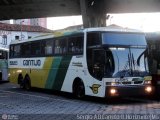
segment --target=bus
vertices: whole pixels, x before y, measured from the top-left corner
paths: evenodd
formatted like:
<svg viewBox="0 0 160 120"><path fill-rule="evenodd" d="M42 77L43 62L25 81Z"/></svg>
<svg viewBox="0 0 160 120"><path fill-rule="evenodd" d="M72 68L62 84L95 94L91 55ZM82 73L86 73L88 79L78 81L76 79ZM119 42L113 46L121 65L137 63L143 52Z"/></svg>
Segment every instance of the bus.
<svg viewBox="0 0 160 120"><path fill-rule="evenodd" d="M152 94L151 77L148 70L148 61L146 52L147 46L145 36L143 33L136 30L117 28L103 27L98 28L90 28L67 32L59 32L30 39L26 41L14 41L10 44L9 69L10 77L10 81L14 83L19 84L21 88L30 89L31 87L35 87L54 90L72 93L78 98L84 97L85 95L105 98L110 97L126 96L143 95L148 95Z"/></svg>
<svg viewBox="0 0 160 120"><path fill-rule="evenodd" d="M8 55L9 49L1 47L0 48L0 81L4 81L2 82L7 81L8 81Z"/></svg>

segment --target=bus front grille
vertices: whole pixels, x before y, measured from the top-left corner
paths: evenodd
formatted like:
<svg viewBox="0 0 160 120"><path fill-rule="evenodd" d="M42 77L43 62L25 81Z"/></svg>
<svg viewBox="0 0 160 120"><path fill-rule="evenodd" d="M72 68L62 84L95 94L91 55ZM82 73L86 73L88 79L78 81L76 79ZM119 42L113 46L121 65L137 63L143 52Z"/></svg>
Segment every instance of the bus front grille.
<svg viewBox="0 0 160 120"><path fill-rule="evenodd" d="M128 82L122 82L122 84L132 84L132 82L130 81L126 81Z"/></svg>
<svg viewBox="0 0 160 120"><path fill-rule="evenodd" d="M142 81L134 81L134 84L142 84L144 82Z"/></svg>

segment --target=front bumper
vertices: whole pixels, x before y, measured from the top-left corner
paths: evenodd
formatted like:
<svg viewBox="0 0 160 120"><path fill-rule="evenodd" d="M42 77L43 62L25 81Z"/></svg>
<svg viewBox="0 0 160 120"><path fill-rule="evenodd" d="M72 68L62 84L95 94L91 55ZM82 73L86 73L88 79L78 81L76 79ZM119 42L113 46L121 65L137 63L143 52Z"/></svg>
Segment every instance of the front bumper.
<svg viewBox="0 0 160 120"><path fill-rule="evenodd" d="M117 86L106 86L106 97L126 97L133 96L152 95L154 90L154 88L152 86L148 85L121 85L121 86L119 85ZM112 93L111 90L114 90L115 92L116 93ZM146 90L149 88L150 89L151 87L151 91Z"/></svg>

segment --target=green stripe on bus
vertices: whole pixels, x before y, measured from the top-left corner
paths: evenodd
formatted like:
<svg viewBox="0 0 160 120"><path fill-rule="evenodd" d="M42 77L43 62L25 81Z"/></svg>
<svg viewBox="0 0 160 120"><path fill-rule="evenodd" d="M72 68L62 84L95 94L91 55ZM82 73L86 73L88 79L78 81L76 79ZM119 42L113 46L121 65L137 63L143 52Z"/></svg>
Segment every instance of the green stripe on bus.
<svg viewBox="0 0 160 120"><path fill-rule="evenodd" d="M55 57L52 62L51 68L49 72L48 78L46 82L45 88L50 89L52 89L52 87L54 83L58 69L59 69L59 66L61 62L62 57Z"/></svg>
<svg viewBox="0 0 160 120"><path fill-rule="evenodd" d="M60 64L59 67L55 80L53 85L52 88L56 90L61 90L65 77L70 63L72 56L64 56L62 59Z"/></svg>

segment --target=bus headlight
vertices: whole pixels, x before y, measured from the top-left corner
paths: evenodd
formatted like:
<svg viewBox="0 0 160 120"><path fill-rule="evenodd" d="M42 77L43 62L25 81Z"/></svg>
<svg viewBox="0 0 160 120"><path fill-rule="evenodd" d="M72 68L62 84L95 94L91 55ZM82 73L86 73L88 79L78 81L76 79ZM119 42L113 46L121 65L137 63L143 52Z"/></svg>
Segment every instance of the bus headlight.
<svg viewBox="0 0 160 120"><path fill-rule="evenodd" d="M110 93L111 95L115 95L117 91L115 90L117 89L112 88L111 90L110 88Z"/></svg>
<svg viewBox="0 0 160 120"><path fill-rule="evenodd" d="M151 93L152 91L152 87L151 86L147 86L145 89L145 90L147 93Z"/></svg>

